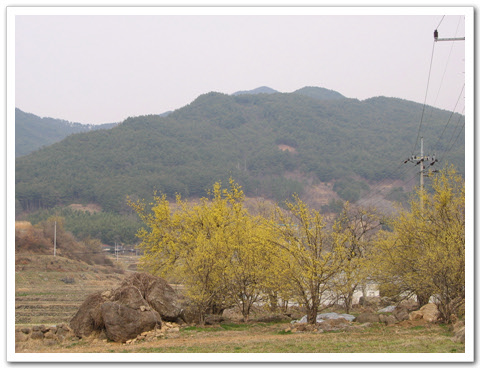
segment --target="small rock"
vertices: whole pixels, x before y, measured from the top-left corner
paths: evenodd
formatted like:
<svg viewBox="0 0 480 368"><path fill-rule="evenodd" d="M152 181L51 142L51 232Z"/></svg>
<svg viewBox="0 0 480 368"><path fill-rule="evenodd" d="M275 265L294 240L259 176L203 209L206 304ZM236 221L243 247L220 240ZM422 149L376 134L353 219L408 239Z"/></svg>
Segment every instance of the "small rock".
<svg viewBox="0 0 480 368"><path fill-rule="evenodd" d="M401 308L396 308L394 312L393 313L394 317L399 321L408 320L409 318L409 313L407 309L403 307L399 307Z"/></svg>
<svg viewBox="0 0 480 368"><path fill-rule="evenodd" d="M393 312L396 308L396 306L392 305L390 306L388 306L377 311L377 313L389 313Z"/></svg>
<svg viewBox="0 0 480 368"><path fill-rule="evenodd" d="M42 339L44 338L44 334L40 331L33 331L31 335L31 338L34 339Z"/></svg>
<svg viewBox="0 0 480 368"><path fill-rule="evenodd" d="M421 307L420 310L423 314L423 319L424 319L429 322L436 322L440 316L437 305L433 303L429 303Z"/></svg>
<svg viewBox="0 0 480 368"><path fill-rule="evenodd" d="M409 320L413 321L415 320L419 320L423 318L423 313L419 311L412 311L414 312L410 312L409 316Z"/></svg>
<svg viewBox="0 0 480 368"><path fill-rule="evenodd" d="M397 321L397 319L392 315L384 315L380 314L379 317L379 321L384 323L387 325L392 325L396 323Z"/></svg>
<svg viewBox="0 0 480 368"><path fill-rule="evenodd" d="M51 331L47 331L44 335L44 338L47 339L55 339L56 337L55 333Z"/></svg>
<svg viewBox="0 0 480 368"><path fill-rule="evenodd" d="M372 323L380 322L379 315L378 315L374 313L363 313L356 317L355 321L359 323L374 322Z"/></svg>
<svg viewBox="0 0 480 368"><path fill-rule="evenodd" d="M112 293L111 290L108 290L103 292L102 291L101 296L106 299L110 299L112 297Z"/></svg>
<svg viewBox="0 0 480 368"><path fill-rule="evenodd" d="M29 334L31 333L31 329L29 328L23 328L22 327L21 332L25 334Z"/></svg>

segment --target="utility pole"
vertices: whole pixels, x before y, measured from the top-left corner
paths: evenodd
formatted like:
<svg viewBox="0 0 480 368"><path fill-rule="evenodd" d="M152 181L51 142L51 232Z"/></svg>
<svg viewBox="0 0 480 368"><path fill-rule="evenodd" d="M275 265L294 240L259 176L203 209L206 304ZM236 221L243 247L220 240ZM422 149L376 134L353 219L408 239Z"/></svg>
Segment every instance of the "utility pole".
<svg viewBox="0 0 480 368"><path fill-rule="evenodd" d="M54 223L54 257L56 257L56 220Z"/></svg>
<svg viewBox="0 0 480 368"><path fill-rule="evenodd" d="M433 166L438 161L435 156L435 153L431 156L425 156L423 146L423 137L421 137L420 152L420 156L412 155L411 157L404 161L404 163L411 162L415 163L416 165L420 165L420 190L422 195L423 195L424 185L424 176L430 174L425 172L425 162L429 162L429 166ZM420 206L423 211L423 196L421 196L420 199ZM431 171L436 173L436 170Z"/></svg>

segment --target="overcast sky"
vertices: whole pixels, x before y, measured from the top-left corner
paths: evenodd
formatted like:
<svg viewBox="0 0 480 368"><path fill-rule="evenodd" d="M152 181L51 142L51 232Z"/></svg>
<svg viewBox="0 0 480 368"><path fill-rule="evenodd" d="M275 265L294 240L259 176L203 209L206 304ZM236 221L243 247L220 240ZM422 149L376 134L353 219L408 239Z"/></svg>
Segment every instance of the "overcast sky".
<svg viewBox="0 0 480 368"><path fill-rule="evenodd" d="M31 11L29 16L18 12L15 18L15 107L43 117L53 117L86 124L96 124L122 121L130 116L161 113L183 107L202 94L212 91L227 93L267 86L282 92L292 92L305 86L317 86L337 91L347 97L363 100L375 96L397 97L431 105L463 113L465 73L465 41L433 42L433 31L438 27L440 37L464 37L466 32L464 11L438 8L401 8L385 11L343 8L332 15L320 10L313 11L297 8L259 10L235 12L230 8L227 16L223 12L189 9L180 11L180 15L152 15L153 11L143 11L146 15L106 15L104 10L92 10L102 15L79 15L69 8L69 14L47 15L44 7L41 12Z"/></svg>

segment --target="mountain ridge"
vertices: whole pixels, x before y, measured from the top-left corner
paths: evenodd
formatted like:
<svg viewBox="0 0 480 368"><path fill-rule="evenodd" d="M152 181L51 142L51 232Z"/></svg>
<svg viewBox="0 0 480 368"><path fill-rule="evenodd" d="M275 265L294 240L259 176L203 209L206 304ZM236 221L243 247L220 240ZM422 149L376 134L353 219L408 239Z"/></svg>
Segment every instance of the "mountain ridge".
<svg viewBox="0 0 480 368"><path fill-rule="evenodd" d="M16 198L21 211L77 203L97 203L107 210L122 212L128 211L125 201L126 196L150 199L155 190L173 198L178 193L185 197L202 197L215 181L228 182L229 177L235 179L249 196L270 198L280 202L291 197L293 193L306 195L308 183L332 183L334 191L344 200L357 201L368 189L369 183L374 184L387 178L392 181L409 179L412 171L397 170L396 164L410 155L405 147L413 147L423 106L414 102L391 98L374 98L363 101L344 97L325 99L313 98L300 93L266 93L229 95L217 92L209 92L199 96L189 104L165 116L149 115L130 118L111 129L94 131L72 135L31 155L20 157L16 159ZM440 132L443 125L450 117L448 113L432 108L429 112L434 130ZM452 151L453 162L464 168L464 149L461 145L456 151ZM447 145L452 130L447 129L439 144ZM295 150L283 150L286 145Z"/></svg>
<svg viewBox="0 0 480 368"><path fill-rule="evenodd" d="M119 123L112 123L96 125L90 124L84 124L48 117L40 117L31 113L27 113L17 108L15 110L15 157L26 155L44 146L47 146L59 141L71 134L101 129L110 129Z"/></svg>

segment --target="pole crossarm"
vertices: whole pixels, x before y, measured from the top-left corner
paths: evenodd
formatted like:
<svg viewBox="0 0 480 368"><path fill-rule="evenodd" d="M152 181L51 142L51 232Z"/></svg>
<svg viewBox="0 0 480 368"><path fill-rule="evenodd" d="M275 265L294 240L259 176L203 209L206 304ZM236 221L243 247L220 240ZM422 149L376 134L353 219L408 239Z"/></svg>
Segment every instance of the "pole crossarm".
<svg viewBox="0 0 480 368"><path fill-rule="evenodd" d="M438 38L434 40L436 41L464 41L465 39L465 37L461 37L459 38Z"/></svg>
<svg viewBox="0 0 480 368"><path fill-rule="evenodd" d="M445 38L439 38L438 35L438 30L435 30L434 33L434 40L435 42L440 41L464 41L465 39L465 37Z"/></svg>
<svg viewBox="0 0 480 368"><path fill-rule="evenodd" d="M421 137L421 150L420 155L421 156L413 155L404 161L404 163L411 162L415 163L415 165L420 165L420 187L423 188L423 176L429 176L431 172L436 172L436 170L431 171L427 170L426 169L425 167L428 162L429 166L433 166L438 160L434 154L430 156L431 155L424 155L423 148L423 137Z"/></svg>

